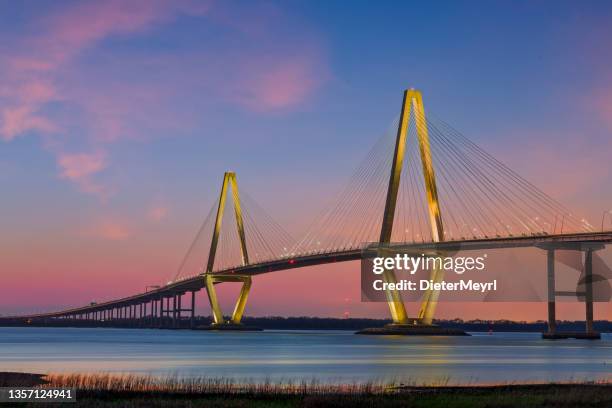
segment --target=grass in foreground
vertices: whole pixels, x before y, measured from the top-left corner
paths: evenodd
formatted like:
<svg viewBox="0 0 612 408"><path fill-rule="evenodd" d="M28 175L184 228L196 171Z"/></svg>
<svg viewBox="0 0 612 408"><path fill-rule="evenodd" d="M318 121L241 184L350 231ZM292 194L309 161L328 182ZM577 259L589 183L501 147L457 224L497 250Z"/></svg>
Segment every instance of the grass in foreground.
<svg viewBox="0 0 612 408"><path fill-rule="evenodd" d="M319 407L333 406L337 408L352 407L500 407L612 407L612 383L540 384L520 385L514 384L491 386L447 386L442 384L423 386L374 383L337 385L312 382L292 382L252 384L243 384L227 379L197 378L193 379L173 378L161 378L149 376L97 374L50 374L44 377L46 387L73 387L77 389L77 403L70 406L99 407Z"/></svg>

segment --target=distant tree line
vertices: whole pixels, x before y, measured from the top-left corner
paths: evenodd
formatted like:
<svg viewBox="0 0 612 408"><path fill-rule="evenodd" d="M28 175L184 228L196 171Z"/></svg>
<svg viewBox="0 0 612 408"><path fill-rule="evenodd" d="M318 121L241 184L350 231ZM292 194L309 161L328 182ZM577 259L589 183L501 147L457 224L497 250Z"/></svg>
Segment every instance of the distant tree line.
<svg viewBox="0 0 612 408"><path fill-rule="evenodd" d="M292 317L273 317L243 317L243 324L267 329L292 330L358 330L370 327L381 327L392 322L386 319L352 318ZM484 332L491 331L526 332L542 332L547 330L547 325L545 321L527 322L520 322L505 320L469 320L465 321L460 319L446 320L434 320L434 323L443 327L456 328L468 331ZM558 330L573 331L583 331L585 327L585 321L558 321ZM601 332L612 332L612 322L601 320L593 322L595 330Z"/></svg>
<svg viewBox="0 0 612 408"><path fill-rule="evenodd" d="M281 317L277 316L259 317L247 317L242 318L243 325L272 330L351 330L355 331L367 328L381 327L392 322L387 319L355 318L299 317ZM463 320L459 319L447 320L440 319L433 322L442 327L461 329L465 331L480 332L543 332L547 330L547 325L545 321L532 322L503 320ZM0 317L0 326L43 326L66 327L145 327L137 320L113 321L101 322L97 321L62 319L50 319L27 321L20 319ZM585 321L558 321L557 326L559 331L585 331ZM594 330L604 333L612 333L612 322L604 320L594 321ZM184 318L175 325L167 317L165 328L188 328L192 326L190 320ZM209 326L212 322L212 318L208 316L196 316L193 323L194 327Z"/></svg>

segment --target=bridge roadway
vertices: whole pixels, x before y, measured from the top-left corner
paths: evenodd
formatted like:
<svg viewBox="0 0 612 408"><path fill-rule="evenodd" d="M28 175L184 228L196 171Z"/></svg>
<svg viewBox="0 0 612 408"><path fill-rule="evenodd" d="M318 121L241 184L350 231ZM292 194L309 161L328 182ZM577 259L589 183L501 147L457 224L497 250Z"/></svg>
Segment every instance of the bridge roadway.
<svg viewBox="0 0 612 408"><path fill-rule="evenodd" d="M0 317L0 321L31 321L58 318L66 318L103 320L122 319L140 319L149 317L153 322L156 318L176 321L177 314L181 319L181 312L190 312L193 323L195 293L206 286L202 274L172 282L157 289L123 298L55 312L13 316ZM454 251L460 250L465 251L495 249L537 247L544 249L565 249L584 250L588 248L599 249L612 242L612 231L600 232L577 233L550 235L540 235L479 239L430 243L391 244L391 247L400 248L409 252ZM247 275L252 276L277 271L331 263L359 260L373 255L375 250L367 249L348 249L325 253L315 253L285 258L231 268L214 272L215 275ZM181 309L180 296L191 291L192 301L190 309ZM103 312L123 310L125 315L119 314L104 315ZM163 299L167 299L167 306L164 310ZM171 310L170 306L170 298L174 298ZM150 305L148 313L146 304ZM177 296L179 297L177 309Z"/></svg>

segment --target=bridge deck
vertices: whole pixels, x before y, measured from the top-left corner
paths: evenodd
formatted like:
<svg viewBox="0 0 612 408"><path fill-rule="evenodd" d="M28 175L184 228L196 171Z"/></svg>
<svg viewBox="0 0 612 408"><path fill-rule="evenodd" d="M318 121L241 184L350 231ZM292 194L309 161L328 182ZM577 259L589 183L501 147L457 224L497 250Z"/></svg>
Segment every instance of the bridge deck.
<svg viewBox="0 0 612 408"><path fill-rule="evenodd" d="M612 230L607 232L505 237L431 243L392 244L408 251L463 251L494 249L535 247L579 250L591 246L602 246L612 242ZM175 294L201 290L205 285L202 273L189 278L174 282L154 290L122 298L87 306L48 313L1 317L0 320L53 318L68 315L95 312L117 307L129 306L148 302L155 299L171 297ZM248 275L252 276L271 272L324 264L358 260L370 253L366 248L339 250L334 252L307 254L222 270L213 272L219 275Z"/></svg>

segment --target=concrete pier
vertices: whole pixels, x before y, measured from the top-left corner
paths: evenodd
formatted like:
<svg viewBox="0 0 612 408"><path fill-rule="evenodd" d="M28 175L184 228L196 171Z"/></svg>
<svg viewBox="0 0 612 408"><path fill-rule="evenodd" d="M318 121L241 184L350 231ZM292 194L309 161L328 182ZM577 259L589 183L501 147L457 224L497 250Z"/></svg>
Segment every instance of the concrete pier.
<svg viewBox="0 0 612 408"><path fill-rule="evenodd" d="M548 331L542 334L542 339L568 339L568 338L593 340L602 338L599 332L594 331L593 324L593 275L592 268L593 252L604 248L604 245L600 244L579 243L579 244L572 243L570 244L556 244L540 245L541 248L547 250L548 318ZM584 252L584 292L566 291L557 291L555 284L555 250L562 250L579 251ZM556 321L556 296L584 296L585 308L585 332L568 332L558 331Z"/></svg>

